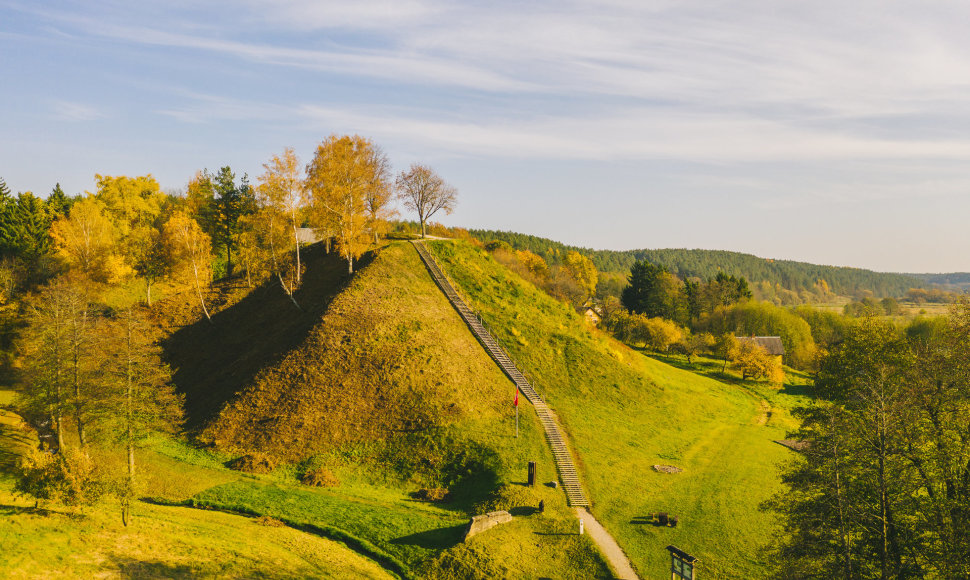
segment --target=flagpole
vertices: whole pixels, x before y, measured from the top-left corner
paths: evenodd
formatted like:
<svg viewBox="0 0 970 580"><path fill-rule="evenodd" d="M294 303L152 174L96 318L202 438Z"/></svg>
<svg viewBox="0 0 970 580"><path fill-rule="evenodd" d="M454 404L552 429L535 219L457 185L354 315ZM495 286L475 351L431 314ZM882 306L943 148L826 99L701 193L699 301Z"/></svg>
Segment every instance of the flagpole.
<svg viewBox="0 0 970 580"><path fill-rule="evenodd" d="M519 393L518 388L516 385L513 404L515 408L516 426L516 439L519 435Z"/></svg>

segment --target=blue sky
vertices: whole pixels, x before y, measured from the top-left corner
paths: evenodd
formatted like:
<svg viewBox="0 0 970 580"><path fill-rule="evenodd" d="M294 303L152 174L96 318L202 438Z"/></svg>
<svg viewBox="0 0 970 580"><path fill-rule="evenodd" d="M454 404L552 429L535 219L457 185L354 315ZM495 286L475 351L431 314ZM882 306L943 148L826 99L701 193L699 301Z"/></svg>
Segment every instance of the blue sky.
<svg viewBox="0 0 970 580"><path fill-rule="evenodd" d="M165 189L181 189L196 170L227 165L254 178L268 159L290 145L306 162L317 143L331 133L359 133L382 145L398 172L413 162L428 163L460 190L459 209L440 221L453 225L516 230L588 247L617 249L676 247L730 249L764 256L893 271L970 271L970 39L970 2L818 1L807 2L687 0L517 3L360 0L334 3L308 0L208 2L0 2L0 174L13 190L45 194L59 181L69 194L93 189L94 174L154 175Z"/></svg>

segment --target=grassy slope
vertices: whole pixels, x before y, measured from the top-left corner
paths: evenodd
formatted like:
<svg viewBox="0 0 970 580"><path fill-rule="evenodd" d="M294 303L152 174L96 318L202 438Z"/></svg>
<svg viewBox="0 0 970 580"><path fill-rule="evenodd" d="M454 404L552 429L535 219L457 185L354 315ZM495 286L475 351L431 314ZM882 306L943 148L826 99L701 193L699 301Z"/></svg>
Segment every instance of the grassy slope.
<svg viewBox="0 0 970 580"><path fill-rule="evenodd" d="M759 546L778 531L771 519L758 511L758 504L779 488L776 466L791 453L775 443L793 424L785 409L798 401L797 390L775 391L756 383L728 384L648 358L586 327L580 317L497 264L484 252L464 243L439 242L429 244L443 268L484 318L521 367L531 374L566 426L578 452L597 515L621 543L640 573L646 577L662 577L669 563L664 547L672 543L700 558L705 578L747 578L760 576ZM659 528L639 522L648 514L663 511L680 516L679 528ZM654 473L652 464L671 464L685 469L680 475ZM770 420L762 424L761 399L768 400L774 409Z"/></svg>
<svg viewBox="0 0 970 580"><path fill-rule="evenodd" d="M458 544L469 509L497 485L523 482L528 460L538 461L540 477L551 480L555 469L537 420L531 414L522 419L520 439L515 439L511 402L513 387L489 359L432 281L410 244L400 243L383 248L338 294L334 288L345 280L325 273L333 269L325 255L310 263L304 295L328 296L324 317L311 326L289 304L259 293L224 311L211 326L204 323L179 331L168 344L169 352L202 360L205 343L238 334L255 334L272 343L277 335L299 343L297 348L272 344L260 347L280 361L253 374L247 389L231 368L240 355L221 354L209 365L182 369L177 377L191 401L225 400L232 387L243 391L205 432L228 448L265 450L293 461L312 454L336 473L342 485L327 490L295 486L296 469L282 469L276 476L232 481L195 494L197 502L281 517L293 522L336 527L372 544L416 570L443 551L459 559L484 558L514 576L594 577L604 574L605 566L589 545L573 536L537 535L549 529L570 528L574 519L566 510L561 492L548 492L546 516L525 518L513 527L517 545L533 549L533 558L523 560L510 551L504 533L476 538L470 555L468 545ZM487 450L492 460L489 472L464 483L464 502L439 507L409 499L409 493L429 483L420 465L440 462L442 452L473 447ZM412 446L411 436L389 433L385 429L411 414L435 420L442 447ZM217 398L207 398L210 380L223 392ZM279 309L290 311L285 320L272 320ZM410 463L415 464L391 467L388 462ZM253 330L269 324L270 331ZM313 269L324 269L312 279ZM174 452L175 461L186 461Z"/></svg>

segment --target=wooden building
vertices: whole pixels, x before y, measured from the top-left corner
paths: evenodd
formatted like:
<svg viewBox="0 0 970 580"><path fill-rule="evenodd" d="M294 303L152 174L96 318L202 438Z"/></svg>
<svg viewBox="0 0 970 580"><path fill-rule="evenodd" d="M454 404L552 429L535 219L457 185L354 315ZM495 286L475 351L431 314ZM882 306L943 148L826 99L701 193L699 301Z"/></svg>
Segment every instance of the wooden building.
<svg viewBox="0 0 970 580"><path fill-rule="evenodd" d="M785 352L784 346L779 336L751 336L747 337L739 336L735 338L740 342L747 342L751 341L765 349L770 356L778 357L779 363Z"/></svg>

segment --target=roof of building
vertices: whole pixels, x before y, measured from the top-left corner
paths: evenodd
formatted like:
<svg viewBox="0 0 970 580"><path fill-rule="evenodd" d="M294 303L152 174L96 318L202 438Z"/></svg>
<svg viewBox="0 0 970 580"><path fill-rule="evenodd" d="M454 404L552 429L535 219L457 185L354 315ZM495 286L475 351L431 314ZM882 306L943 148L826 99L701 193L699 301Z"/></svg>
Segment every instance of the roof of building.
<svg viewBox="0 0 970 580"><path fill-rule="evenodd" d="M314 243L320 240L315 231L311 228L297 228L297 238L301 244L302 243L307 244Z"/></svg>
<svg viewBox="0 0 970 580"><path fill-rule="evenodd" d="M747 341L753 341L757 344L765 349L769 355L773 355L780 356L785 354L785 350L780 337L776 336L756 336L750 337L738 336L737 339L742 342Z"/></svg>

